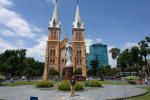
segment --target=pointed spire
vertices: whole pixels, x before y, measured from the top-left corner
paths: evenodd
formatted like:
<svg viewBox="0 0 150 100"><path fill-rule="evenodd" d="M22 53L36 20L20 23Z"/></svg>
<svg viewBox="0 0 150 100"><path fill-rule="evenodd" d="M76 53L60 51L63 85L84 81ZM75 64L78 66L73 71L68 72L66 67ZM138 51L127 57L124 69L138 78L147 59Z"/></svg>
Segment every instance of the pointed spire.
<svg viewBox="0 0 150 100"><path fill-rule="evenodd" d="M79 4L79 0L77 0L77 5L76 10L75 19L73 23L73 28L84 28L84 24L81 20L80 13Z"/></svg>
<svg viewBox="0 0 150 100"><path fill-rule="evenodd" d="M58 10L57 1L59 0L55 0L55 5L53 15L49 23L49 27L55 27L59 28L60 26L60 24L58 14Z"/></svg>

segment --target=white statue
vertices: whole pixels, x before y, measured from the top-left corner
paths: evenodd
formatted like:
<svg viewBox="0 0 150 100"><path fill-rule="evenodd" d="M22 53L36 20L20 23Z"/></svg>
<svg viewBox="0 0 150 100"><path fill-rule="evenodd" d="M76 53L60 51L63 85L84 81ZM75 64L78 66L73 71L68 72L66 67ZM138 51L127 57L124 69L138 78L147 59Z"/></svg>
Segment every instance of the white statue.
<svg viewBox="0 0 150 100"><path fill-rule="evenodd" d="M66 60L66 67L72 67L73 66L72 63L72 47L71 42L68 42L66 46L66 54L65 52Z"/></svg>

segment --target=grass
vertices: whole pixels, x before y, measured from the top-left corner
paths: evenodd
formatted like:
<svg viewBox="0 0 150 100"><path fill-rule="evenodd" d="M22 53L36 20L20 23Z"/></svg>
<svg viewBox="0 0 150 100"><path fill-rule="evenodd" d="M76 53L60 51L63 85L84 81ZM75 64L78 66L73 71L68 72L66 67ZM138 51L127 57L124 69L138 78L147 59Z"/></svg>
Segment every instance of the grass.
<svg viewBox="0 0 150 100"><path fill-rule="evenodd" d="M147 94L143 95L144 96L139 96L127 99L130 100L150 100L150 87L146 87L143 89L146 89L148 91Z"/></svg>
<svg viewBox="0 0 150 100"><path fill-rule="evenodd" d="M35 84L39 81L28 81L30 82L26 81L18 81L20 82L8 83L4 83L1 85L0 86L15 86L28 85L37 85ZM108 85L129 85L129 83L127 82L122 82L108 81L100 81L101 84ZM55 85L59 84L59 82L54 82ZM83 83L84 83L84 81L80 82Z"/></svg>
<svg viewBox="0 0 150 100"><path fill-rule="evenodd" d="M3 86L13 86L11 87L15 86L28 85L34 85L38 82L36 81L28 81L30 82L26 81L18 81L20 82L8 83L3 83Z"/></svg>
<svg viewBox="0 0 150 100"><path fill-rule="evenodd" d="M106 85L104 84L109 85L129 85L129 83L127 82L123 82L111 81L100 81L100 83Z"/></svg>

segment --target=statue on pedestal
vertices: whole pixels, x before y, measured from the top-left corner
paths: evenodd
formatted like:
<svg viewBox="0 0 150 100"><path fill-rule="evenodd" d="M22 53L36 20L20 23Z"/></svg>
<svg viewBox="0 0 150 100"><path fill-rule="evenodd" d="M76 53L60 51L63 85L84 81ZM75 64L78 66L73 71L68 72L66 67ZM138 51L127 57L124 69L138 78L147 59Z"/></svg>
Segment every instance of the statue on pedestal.
<svg viewBox="0 0 150 100"><path fill-rule="evenodd" d="M65 75L65 79L67 80L71 80L73 74L73 70L72 57L72 47L71 42L68 42L66 46L66 50L65 54L66 58L66 62Z"/></svg>

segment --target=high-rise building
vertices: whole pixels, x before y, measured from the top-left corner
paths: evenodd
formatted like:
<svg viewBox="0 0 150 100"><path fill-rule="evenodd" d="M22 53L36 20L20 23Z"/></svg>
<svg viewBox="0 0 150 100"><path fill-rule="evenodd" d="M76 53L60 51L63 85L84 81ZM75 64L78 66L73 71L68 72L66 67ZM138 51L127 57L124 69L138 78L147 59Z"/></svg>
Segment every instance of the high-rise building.
<svg viewBox="0 0 150 100"><path fill-rule="evenodd" d="M48 32L48 39L46 47L45 65L44 69L43 78L44 80L48 80L49 71L52 69L53 69L57 70L60 74L61 77L63 74L64 68L66 67L65 50L66 44L70 41L67 36L61 41L60 36L61 32L60 21L59 22L58 7L57 0L56 1L53 14L51 19L49 23ZM82 70L82 76L85 76L86 78L86 51L84 37L84 25L81 19L80 15L79 2L77 2L76 12L75 15L75 19L73 23L72 34L72 43L73 53L72 58L73 66L74 70L79 68L80 69Z"/></svg>
<svg viewBox="0 0 150 100"><path fill-rule="evenodd" d="M87 67L90 68L91 68L91 65L90 64L92 60L98 60L99 66L99 67L102 66L108 65L108 58L107 45L102 45L104 44L96 43L98 44L94 44L90 46L90 52L91 53L87 54L86 60L87 58Z"/></svg>

